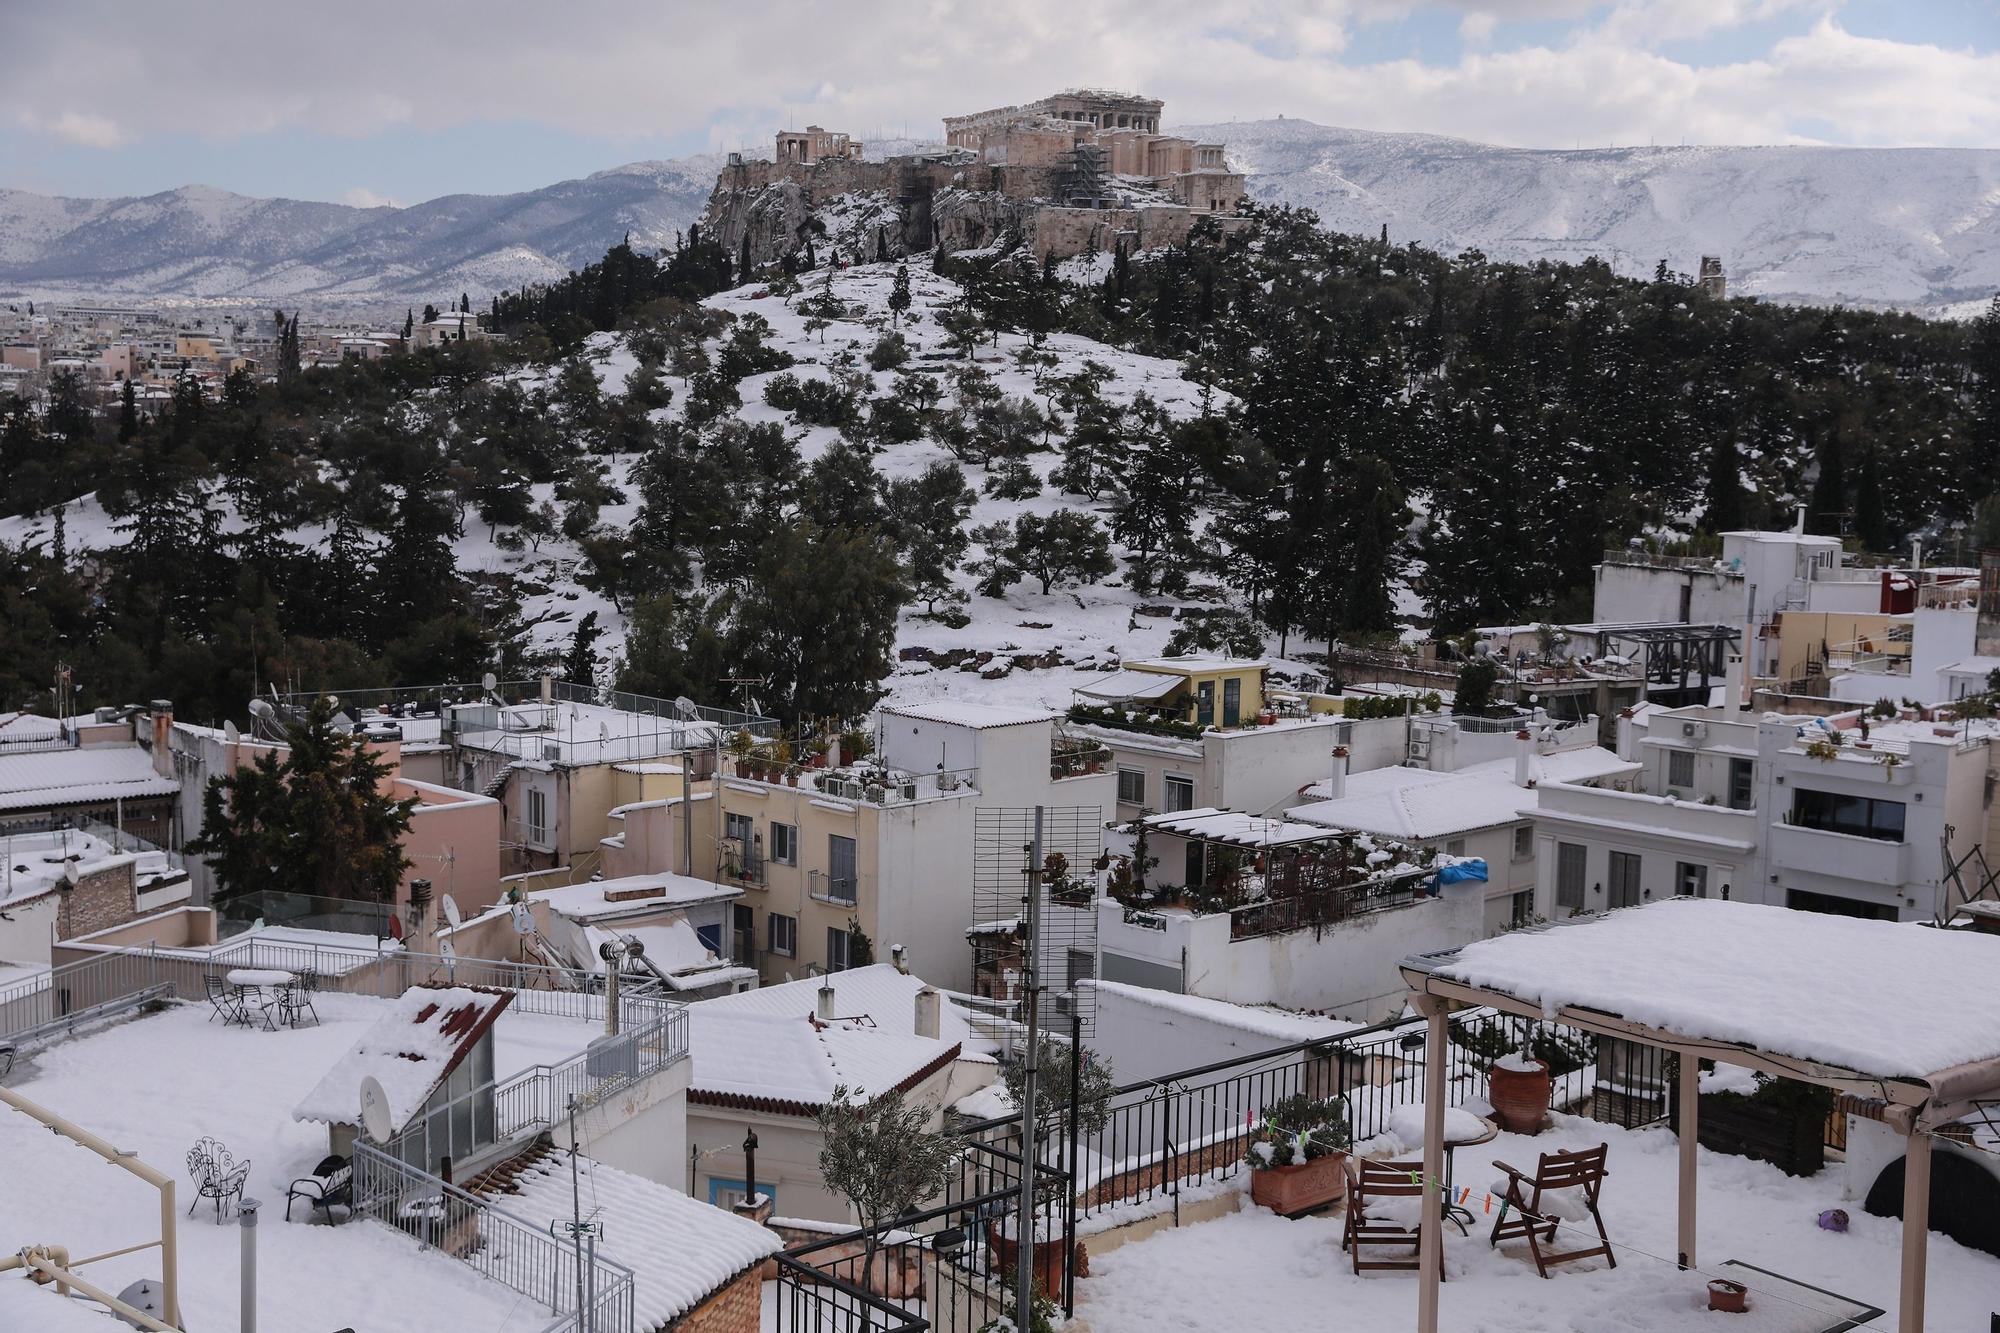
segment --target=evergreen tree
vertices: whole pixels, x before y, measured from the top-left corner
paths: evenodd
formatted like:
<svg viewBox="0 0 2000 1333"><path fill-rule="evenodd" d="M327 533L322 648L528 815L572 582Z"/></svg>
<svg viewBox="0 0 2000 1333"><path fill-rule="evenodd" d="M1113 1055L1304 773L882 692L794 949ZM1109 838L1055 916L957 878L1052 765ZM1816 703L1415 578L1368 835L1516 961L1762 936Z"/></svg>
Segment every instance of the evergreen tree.
<svg viewBox="0 0 2000 1333"><path fill-rule="evenodd" d="M899 327L902 316L910 309L912 302L910 279L907 262L898 265L887 304L892 314L892 327Z"/></svg>
<svg viewBox="0 0 2000 1333"><path fill-rule="evenodd" d="M1111 573L1116 568L1109 551L1109 541L1099 522L1087 512L1063 509L1044 517L1027 513L1015 519L1010 542L998 553L998 567L989 575L981 591L995 597L1018 577L1027 576L1035 578L1045 596L1057 585L1097 580Z"/></svg>
<svg viewBox="0 0 2000 1333"><path fill-rule="evenodd" d="M413 335L414 329L414 310L406 307L406 319L402 329L402 338L407 345Z"/></svg>
<svg viewBox="0 0 2000 1333"><path fill-rule="evenodd" d="M598 611L588 611L578 625L563 663L564 680L589 687L595 683L596 657L594 646L603 633L598 623Z"/></svg>
<svg viewBox="0 0 2000 1333"><path fill-rule="evenodd" d="M385 794L388 766L357 737L334 728L332 703L321 696L303 719L287 726L283 759L274 748L263 751L252 765L210 780L204 793L202 830L187 851L207 858L217 883L213 897L219 904L264 891L374 903L392 902L404 871L412 864L401 849L417 799L392 799Z"/></svg>

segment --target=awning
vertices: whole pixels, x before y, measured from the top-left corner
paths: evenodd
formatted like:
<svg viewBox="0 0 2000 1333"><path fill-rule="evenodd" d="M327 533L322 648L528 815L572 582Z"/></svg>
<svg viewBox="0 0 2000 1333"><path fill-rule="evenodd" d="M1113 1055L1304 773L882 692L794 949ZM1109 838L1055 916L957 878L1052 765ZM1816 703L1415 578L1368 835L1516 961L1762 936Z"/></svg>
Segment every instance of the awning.
<svg viewBox="0 0 2000 1333"><path fill-rule="evenodd" d="M1083 697L1107 701L1159 700L1184 685L1183 677L1153 672L1119 670L1087 685L1077 687L1075 693Z"/></svg>

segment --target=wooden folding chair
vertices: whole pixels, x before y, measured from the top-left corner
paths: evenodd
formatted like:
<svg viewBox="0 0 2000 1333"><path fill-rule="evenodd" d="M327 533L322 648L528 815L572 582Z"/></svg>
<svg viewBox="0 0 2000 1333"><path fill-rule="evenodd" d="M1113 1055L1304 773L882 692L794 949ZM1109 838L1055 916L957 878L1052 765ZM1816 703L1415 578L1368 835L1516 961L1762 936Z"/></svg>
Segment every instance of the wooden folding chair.
<svg viewBox="0 0 2000 1333"><path fill-rule="evenodd" d="M1607 1169L1608 1143L1590 1149L1542 1154L1532 1176L1496 1159L1494 1165L1507 1174L1491 1188L1502 1202L1489 1243L1496 1246L1503 1239L1526 1238L1540 1275L1546 1278L1551 1265L1603 1254L1614 1269L1617 1263L1599 1209L1599 1197ZM1600 1243L1585 1248L1555 1252L1544 1247L1553 1246L1560 1226L1581 1224L1586 1218L1595 1225Z"/></svg>
<svg viewBox="0 0 2000 1333"><path fill-rule="evenodd" d="M1425 1174L1422 1161L1384 1162L1350 1157L1343 1163L1347 1177L1346 1210L1341 1249L1350 1252L1356 1275L1366 1270L1416 1270L1420 1268L1420 1222ZM1408 1256L1378 1259L1362 1257L1364 1248L1399 1248L1408 1246Z"/></svg>

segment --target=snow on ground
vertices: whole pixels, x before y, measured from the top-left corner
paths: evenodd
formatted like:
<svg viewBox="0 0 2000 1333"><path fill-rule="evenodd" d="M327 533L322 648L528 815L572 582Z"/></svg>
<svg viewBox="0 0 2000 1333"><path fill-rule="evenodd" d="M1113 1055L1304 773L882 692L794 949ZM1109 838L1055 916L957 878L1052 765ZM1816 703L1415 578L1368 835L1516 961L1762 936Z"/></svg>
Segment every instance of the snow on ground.
<svg viewBox="0 0 2000 1333"><path fill-rule="evenodd" d="M245 1194L266 1204L258 1236L263 1315L268 1328L423 1329L444 1333L538 1333L550 1316L537 1304L380 1224L364 1221L333 1227L308 1222L301 1210L286 1225L282 1204L289 1181L308 1173L327 1150L326 1126L292 1120L292 1108L386 1008L374 998L323 993L315 997L321 1026L270 1032L223 1027L200 1005L182 1005L59 1044L34 1055L8 1082L15 1091L125 1148L179 1179L180 1211L195 1201L184 1158L198 1137L214 1136L253 1167ZM157 1233L157 1195L77 1146L66 1147L28 1117L0 1107L0 1254L31 1244L65 1245L79 1256L135 1244ZM235 1225L214 1226L207 1202L179 1226L184 1315L190 1329L234 1328L237 1322L239 1237ZM555 1029L567 1028L575 1051L595 1032L591 1024L536 1015L502 1016L495 1063L503 1078L524 1057L547 1060L562 1046ZM157 1254L149 1251L96 1263L87 1271L111 1291L161 1271ZM0 1328L59 1328L60 1309L44 1323L15 1323L22 1297L0 1300Z"/></svg>
<svg viewBox="0 0 2000 1333"><path fill-rule="evenodd" d="M1893 1326L1900 1259L1900 1222L1870 1215L1842 1196L1839 1166L1800 1180L1748 1159L1701 1152L1698 1254L1704 1273L1675 1270L1677 1139L1662 1126L1635 1131L1561 1115L1552 1131L1531 1139L1508 1135L1459 1153L1457 1184L1474 1186L1470 1237L1447 1225L1440 1328L1448 1333L1716 1333L1768 1333L1825 1328L1828 1322L1748 1278L1752 1313L1726 1319L1706 1311L1705 1281L1729 1258L1892 1312L1869 1327ZM1338 1212L1289 1221L1247 1202L1240 1211L1218 1220L1183 1226L1091 1257L1092 1276L1077 1285L1077 1315L1095 1333L1170 1333L1226 1327L1275 1331L1323 1327L1390 1330L1414 1326L1418 1276L1409 1270L1355 1274L1341 1248ZM1618 1255L1615 1270L1596 1258L1559 1266L1547 1281L1538 1276L1522 1241L1489 1249L1483 1193L1499 1173L1488 1164L1496 1158L1532 1171L1539 1152L1610 1143L1602 1212ZM1983 1328L2000 1286L2000 1260L1933 1233L1929 1239L1928 1327L1953 1330ZM1846 1235L1818 1229L1819 1211L1843 1206L1852 1218Z"/></svg>

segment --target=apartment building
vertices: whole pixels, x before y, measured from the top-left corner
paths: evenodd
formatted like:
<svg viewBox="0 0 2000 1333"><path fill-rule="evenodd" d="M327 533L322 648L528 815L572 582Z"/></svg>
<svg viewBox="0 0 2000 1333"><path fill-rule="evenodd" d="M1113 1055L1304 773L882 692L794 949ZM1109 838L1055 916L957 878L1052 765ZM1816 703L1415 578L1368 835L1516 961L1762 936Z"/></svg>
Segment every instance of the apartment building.
<svg viewBox="0 0 2000 1333"><path fill-rule="evenodd" d="M755 964L767 984L859 964L864 950L882 959L900 945L925 977L950 989L966 990L972 977L964 933L974 920L975 820L982 809L1085 808L1093 821L1110 817L1116 785L1106 751L1058 731L1056 714L1039 710L940 701L886 707L879 713L874 753L858 759L832 752L816 767L745 757L730 759L715 776L688 782L688 792L626 805L610 815L621 830L604 840L607 873L642 874L688 863L686 874L745 887L744 900L734 906L734 958Z"/></svg>
<svg viewBox="0 0 2000 1333"><path fill-rule="evenodd" d="M1534 817L1539 888L1557 916L1600 911L1678 895L1724 898L1891 920L1947 921L1966 895L1947 873L1946 856L1958 860L1995 835L1990 772L1997 726L1989 720L1953 720L1947 710L1898 709L1892 716L1872 718L1860 709L1823 718L1769 714L1755 720L1735 710L1694 707L1646 711L1621 721L1622 750L1641 766L1635 789L1621 792L1560 781L1542 784Z"/></svg>

